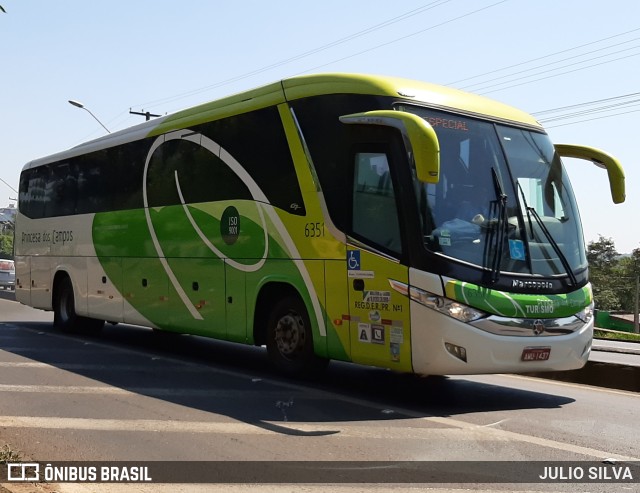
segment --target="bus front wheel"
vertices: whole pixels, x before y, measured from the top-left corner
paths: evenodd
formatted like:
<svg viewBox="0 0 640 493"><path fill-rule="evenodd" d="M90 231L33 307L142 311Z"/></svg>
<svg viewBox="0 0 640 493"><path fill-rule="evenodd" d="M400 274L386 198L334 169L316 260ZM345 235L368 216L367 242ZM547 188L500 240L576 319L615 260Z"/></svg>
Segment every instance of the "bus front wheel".
<svg viewBox="0 0 640 493"><path fill-rule="evenodd" d="M314 352L311 326L308 314L304 304L298 297L288 296L277 303L274 307L269 318L267 330L267 350L269 358L278 369L288 374L307 375L315 373L326 366L327 360L317 357Z"/></svg>

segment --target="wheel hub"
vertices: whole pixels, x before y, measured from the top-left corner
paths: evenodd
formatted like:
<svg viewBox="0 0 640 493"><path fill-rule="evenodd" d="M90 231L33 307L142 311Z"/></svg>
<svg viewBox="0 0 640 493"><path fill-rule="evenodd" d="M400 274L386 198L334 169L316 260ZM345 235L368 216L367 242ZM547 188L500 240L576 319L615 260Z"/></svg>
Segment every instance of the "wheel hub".
<svg viewBox="0 0 640 493"><path fill-rule="evenodd" d="M304 323L301 317L296 314L288 314L279 319L275 332L275 337L278 349L282 355L291 355L300 350L304 345L305 330L304 329Z"/></svg>

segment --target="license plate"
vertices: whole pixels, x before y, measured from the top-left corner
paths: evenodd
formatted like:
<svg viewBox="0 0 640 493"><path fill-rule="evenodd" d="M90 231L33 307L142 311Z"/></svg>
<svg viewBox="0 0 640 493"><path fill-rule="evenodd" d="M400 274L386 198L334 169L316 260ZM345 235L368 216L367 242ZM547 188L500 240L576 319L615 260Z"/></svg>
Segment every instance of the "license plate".
<svg viewBox="0 0 640 493"><path fill-rule="evenodd" d="M551 347L528 347L523 350L521 358L522 361L547 361L550 356Z"/></svg>

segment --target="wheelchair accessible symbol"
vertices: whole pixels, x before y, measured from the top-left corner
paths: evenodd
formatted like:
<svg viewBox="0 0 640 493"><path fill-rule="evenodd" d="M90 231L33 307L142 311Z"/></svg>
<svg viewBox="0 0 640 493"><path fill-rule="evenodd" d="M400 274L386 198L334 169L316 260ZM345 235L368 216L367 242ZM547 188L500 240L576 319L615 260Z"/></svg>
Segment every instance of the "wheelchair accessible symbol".
<svg viewBox="0 0 640 493"><path fill-rule="evenodd" d="M360 251L353 250L349 250L348 253L348 270L360 270Z"/></svg>
<svg viewBox="0 0 640 493"><path fill-rule="evenodd" d="M514 240L510 239L509 242L510 257L514 260L518 260L522 261L526 260L526 253L523 241L519 240Z"/></svg>

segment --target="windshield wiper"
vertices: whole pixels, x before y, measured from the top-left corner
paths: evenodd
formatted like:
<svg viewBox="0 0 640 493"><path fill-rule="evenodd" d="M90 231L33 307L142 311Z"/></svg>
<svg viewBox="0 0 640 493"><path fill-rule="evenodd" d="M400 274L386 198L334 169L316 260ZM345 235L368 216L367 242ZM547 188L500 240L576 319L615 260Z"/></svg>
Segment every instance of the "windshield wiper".
<svg viewBox="0 0 640 493"><path fill-rule="evenodd" d="M490 217L493 218L495 211L494 205L497 206L497 223L494 223L490 233L490 238L486 246L492 245L493 255L491 263L491 282L496 283L500 277L500 266L503 254L504 243L507 232L507 196L504 192L504 190L496 171L494 167L491 168L496 196L496 200L492 202Z"/></svg>
<svg viewBox="0 0 640 493"><path fill-rule="evenodd" d="M534 233L533 224L531 219L531 215L524 191L519 181L517 181L517 186L521 196L522 202L524 204L524 208L527 214L527 220L531 233L531 237L534 238ZM531 257L531 253L529 245L529 241L525 241L526 254L527 265L529 270L529 272L533 273L533 262ZM526 240L526 223L524 228L525 236L525 240Z"/></svg>
<svg viewBox="0 0 640 493"><path fill-rule="evenodd" d="M558 256L563 266L573 285L577 285L577 280L566 257L559 248L559 246L544 224L536 210L528 205L524 191L520 183L518 181L517 186L520 191L525 210L527 214L527 218L531 234L531 238L535 239L534 230L531 219L532 215L533 217ZM529 255L529 262L531 265L531 260Z"/></svg>
<svg viewBox="0 0 640 493"><path fill-rule="evenodd" d="M535 208L524 205L529 216L533 216L541 230L551 245L558 257L573 286L577 286L577 280L566 257L562 252L559 246L545 225L535 209Z"/></svg>

